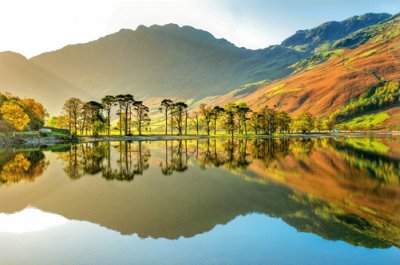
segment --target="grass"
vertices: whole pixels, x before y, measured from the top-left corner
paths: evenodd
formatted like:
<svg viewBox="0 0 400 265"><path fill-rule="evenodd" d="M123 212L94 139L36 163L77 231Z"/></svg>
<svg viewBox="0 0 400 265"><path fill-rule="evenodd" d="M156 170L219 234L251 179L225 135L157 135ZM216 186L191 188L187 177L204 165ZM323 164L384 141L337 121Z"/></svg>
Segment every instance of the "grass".
<svg viewBox="0 0 400 265"><path fill-rule="evenodd" d="M303 88L295 88L285 89L286 83L281 83L276 86L268 90L267 94L266 92L266 97L269 98L270 98L281 95L286 94L288 94L300 91Z"/></svg>
<svg viewBox="0 0 400 265"><path fill-rule="evenodd" d="M283 88L284 86L285 88L286 83L281 83L275 86L270 89L269 88L269 92L271 92L279 90Z"/></svg>
<svg viewBox="0 0 400 265"><path fill-rule="evenodd" d="M350 129L363 129L368 128L371 126L375 127L379 125L390 117L387 113L383 112L379 112L381 113L369 114L360 116L352 119L346 122L341 123L337 126L341 127L345 126Z"/></svg>
<svg viewBox="0 0 400 265"><path fill-rule="evenodd" d="M377 51L377 49L372 49L368 51L363 53L361 56L362 57L368 57L375 54Z"/></svg>
<svg viewBox="0 0 400 265"><path fill-rule="evenodd" d="M27 131L23 132L16 132L16 135L24 137L25 136L41 136L40 132L38 131ZM66 133L56 132L49 132L44 134L48 135L46 136L49 137L67 137L70 135L64 134Z"/></svg>
<svg viewBox="0 0 400 265"><path fill-rule="evenodd" d="M285 94L288 94L300 91L303 89L301 88L292 88L290 89L284 89L280 90L268 95L269 97L273 97Z"/></svg>

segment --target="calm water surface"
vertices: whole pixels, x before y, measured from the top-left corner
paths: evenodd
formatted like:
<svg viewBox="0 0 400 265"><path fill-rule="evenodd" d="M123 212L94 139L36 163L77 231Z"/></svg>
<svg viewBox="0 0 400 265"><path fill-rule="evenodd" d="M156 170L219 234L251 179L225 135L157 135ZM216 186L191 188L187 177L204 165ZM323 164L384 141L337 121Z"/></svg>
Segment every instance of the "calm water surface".
<svg viewBox="0 0 400 265"><path fill-rule="evenodd" d="M105 142L26 149L0 149L0 264L210 264L400 264L400 138L353 138L349 139L208 140L142 142Z"/></svg>

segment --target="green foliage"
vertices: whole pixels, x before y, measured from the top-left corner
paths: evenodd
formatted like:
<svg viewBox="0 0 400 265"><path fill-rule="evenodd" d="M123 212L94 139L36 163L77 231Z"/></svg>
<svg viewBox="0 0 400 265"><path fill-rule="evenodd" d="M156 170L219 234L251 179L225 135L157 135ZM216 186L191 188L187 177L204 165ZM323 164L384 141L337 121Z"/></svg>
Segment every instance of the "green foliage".
<svg viewBox="0 0 400 265"><path fill-rule="evenodd" d="M386 22L377 24L362 30L357 31L342 39L337 41L334 45L335 48L353 48L357 46L361 45L369 41L376 43L380 42L381 43L392 40L400 35L400 26L399 24L400 18L396 16L396 18L389 20Z"/></svg>
<svg viewBox="0 0 400 265"><path fill-rule="evenodd" d="M309 132L313 130L315 125L315 120L313 116L309 113L307 112L303 112L298 116L293 125L294 129L303 133Z"/></svg>
<svg viewBox="0 0 400 265"><path fill-rule="evenodd" d="M297 73L303 70L308 70L313 68L329 60L339 57L344 53L344 49L333 49L335 50L322 51L316 52L314 56L312 56L309 58L299 61L289 67L292 69L294 69L294 73Z"/></svg>
<svg viewBox="0 0 400 265"><path fill-rule="evenodd" d="M365 112L377 110L383 107L387 107L396 104L400 102L400 82L385 82L385 83L373 88L369 90L366 97L359 98L352 100L347 104L331 115L330 118L337 122L341 122L357 116ZM381 116L377 121L382 121L383 116Z"/></svg>
<svg viewBox="0 0 400 265"><path fill-rule="evenodd" d="M234 91L235 92L235 96L242 96L248 94L249 94L255 91L259 88L268 85L271 81L269 80L261 80L261 81L254 83L244 85Z"/></svg>
<svg viewBox="0 0 400 265"><path fill-rule="evenodd" d="M381 113L370 114L364 115L357 117L345 122L338 124L338 128L346 126L345 127L351 130L359 129L360 130L366 130L374 128L379 125L390 117L387 113L383 112L379 112Z"/></svg>
<svg viewBox="0 0 400 265"><path fill-rule="evenodd" d="M377 51L377 49L372 49L362 54L361 57L368 57L375 54Z"/></svg>

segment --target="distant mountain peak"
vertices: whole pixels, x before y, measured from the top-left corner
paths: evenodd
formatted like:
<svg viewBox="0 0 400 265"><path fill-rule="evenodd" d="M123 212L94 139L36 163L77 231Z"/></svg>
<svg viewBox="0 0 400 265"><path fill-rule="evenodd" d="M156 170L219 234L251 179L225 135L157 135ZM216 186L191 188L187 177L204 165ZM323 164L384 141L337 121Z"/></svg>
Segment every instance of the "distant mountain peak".
<svg viewBox="0 0 400 265"><path fill-rule="evenodd" d="M332 42L336 40L340 39L356 31L378 23L386 20L392 16L386 13L366 13L366 14L357 16L353 16L339 22L337 21L332 21L326 22L314 28L305 30L299 30L293 35L283 41L281 45L288 47L297 47L304 46L300 48L307 51L312 50L325 42Z"/></svg>
<svg viewBox="0 0 400 265"><path fill-rule="evenodd" d="M3 58L13 58L21 60L27 60L27 58L21 54L15 52L9 51L3 51L5 52L0 52L0 57Z"/></svg>

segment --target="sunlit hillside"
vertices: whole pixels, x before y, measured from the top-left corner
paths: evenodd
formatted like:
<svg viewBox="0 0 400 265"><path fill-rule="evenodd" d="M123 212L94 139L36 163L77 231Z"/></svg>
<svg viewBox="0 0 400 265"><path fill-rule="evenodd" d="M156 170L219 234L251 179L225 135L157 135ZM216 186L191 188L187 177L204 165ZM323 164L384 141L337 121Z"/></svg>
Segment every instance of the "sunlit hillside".
<svg viewBox="0 0 400 265"><path fill-rule="evenodd" d="M383 126L390 124L398 124L400 119L399 96L400 66L400 17L396 16L388 21L354 33L345 38L335 42L331 49L321 52L310 58L299 62L291 66L298 73L284 79L268 84L248 93L243 93L239 96L233 93L228 94L212 101L211 104L223 104L233 101L242 101L247 103L255 109L259 109L265 106L275 107L293 114L297 114L304 111L308 111L319 117L326 117L331 114L339 117L338 121L343 122L367 113L384 112L388 115L378 123Z"/></svg>

